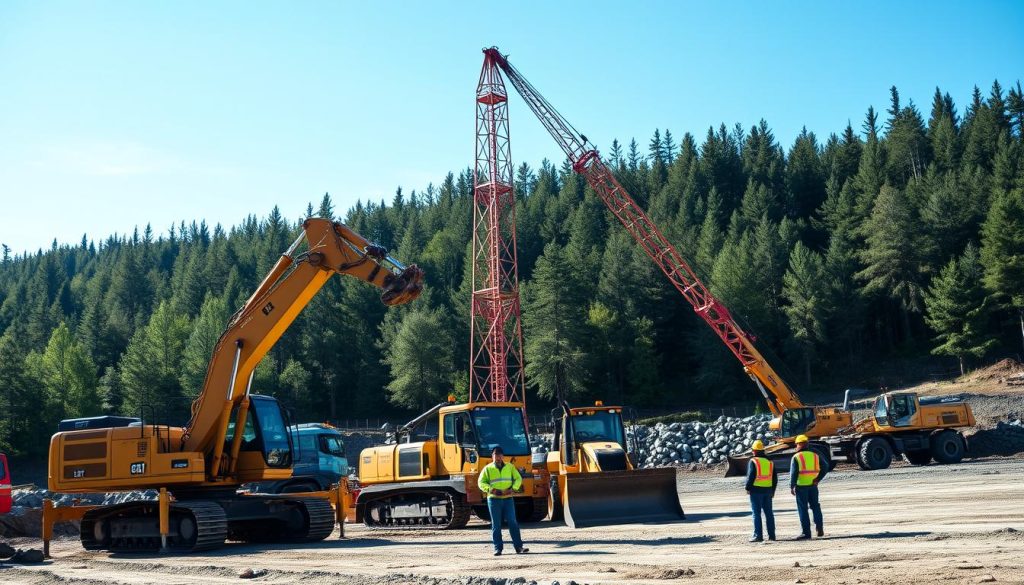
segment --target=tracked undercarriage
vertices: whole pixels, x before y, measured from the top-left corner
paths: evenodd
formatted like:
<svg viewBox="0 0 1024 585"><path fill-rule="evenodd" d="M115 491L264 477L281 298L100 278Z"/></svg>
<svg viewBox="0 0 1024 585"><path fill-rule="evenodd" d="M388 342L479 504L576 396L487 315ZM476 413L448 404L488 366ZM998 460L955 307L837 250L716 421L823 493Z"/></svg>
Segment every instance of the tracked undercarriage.
<svg viewBox="0 0 1024 585"><path fill-rule="evenodd" d="M323 540L334 530L335 516L331 505L325 500L309 498L289 498L258 496L236 496L210 500L183 500L170 503L168 549L173 552L193 552L219 548L227 540L255 542L310 542ZM86 550L105 550L113 552L156 552L161 550L159 518L159 504L155 501L140 501L96 508L87 512L81 520L81 542Z"/></svg>

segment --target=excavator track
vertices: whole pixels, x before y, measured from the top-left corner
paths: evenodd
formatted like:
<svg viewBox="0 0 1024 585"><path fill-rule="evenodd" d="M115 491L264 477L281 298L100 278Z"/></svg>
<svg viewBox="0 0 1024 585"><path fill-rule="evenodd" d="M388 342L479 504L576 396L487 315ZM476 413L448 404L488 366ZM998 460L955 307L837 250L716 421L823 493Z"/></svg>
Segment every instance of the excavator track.
<svg viewBox="0 0 1024 585"><path fill-rule="evenodd" d="M82 546L87 550L106 550L112 552L158 552L162 549L159 531L159 505L153 501L142 501L102 507L87 512L81 521L80 530ZM170 533L167 539L168 549L173 552L194 552L215 549L222 546L227 536L227 519L224 509L214 501L186 501L172 503L170 510Z"/></svg>
<svg viewBox="0 0 1024 585"><path fill-rule="evenodd" d="M329 502L323 499L313 498L292 498L252 496L246 496L222 502L229 510L229 516L236 515L240 519L235 522L230 522L229 539L241 541L265 543L315 542L325 539L333 532L335 523L335 513Z"/></svg>
<svg viewBox="0 0 1024 585"><path fill-rule="evenodd" d="M426 529L443 530L452 530L464 528L468 522L473 509L467 502L464 494L450 491L418 491L397 494L368 502L363 516L365 525L372 529L422 530Z"/></svg>

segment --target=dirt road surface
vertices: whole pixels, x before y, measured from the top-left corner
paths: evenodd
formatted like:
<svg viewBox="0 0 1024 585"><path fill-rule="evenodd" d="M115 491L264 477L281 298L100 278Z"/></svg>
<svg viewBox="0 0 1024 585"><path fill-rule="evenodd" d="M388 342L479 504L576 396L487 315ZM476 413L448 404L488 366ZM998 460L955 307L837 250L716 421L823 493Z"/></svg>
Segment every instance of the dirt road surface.
<svg viewBox="0 0 1024 585"><path fill-rule="evenodd" d="M800 583L1024 583L1024 458L978 460L953 466L900 467L874 473L840 468L821 485L827 537L807 542L786 541L799 531L793 500L787 489L780 489L775 501L779 543L749 544L749 508L739 480L680 473L679 489L688 520L672 525L637 525L571 530L560 524L524 528L530 554L492 557L487 525L475 520L467 530L450 533L370 531L361 526L347 526L347 539L291 547L230 544L218 551L188 556L142 556L84 552L75 538L55 542L52 560L42 565L0 568L0 582L13 584L72 583L174 584L179 583L348 583L366 585L390 583L487 585L488 578L562 583ZM266 573L248 582L238 577L246 568ZM16 546L37 544L25 539Z"/></svg>

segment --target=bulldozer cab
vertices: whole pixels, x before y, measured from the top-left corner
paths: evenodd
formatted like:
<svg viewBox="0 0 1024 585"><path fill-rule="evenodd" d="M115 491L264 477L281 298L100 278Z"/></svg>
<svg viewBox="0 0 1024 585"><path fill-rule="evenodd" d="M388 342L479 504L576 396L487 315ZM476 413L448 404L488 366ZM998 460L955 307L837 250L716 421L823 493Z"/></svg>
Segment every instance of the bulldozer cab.
<svg viewBox="0 0 1024 585"><path fill-rule="evenodd" d="M810 407L788 409L783 412L781 418L781 424L779 429L781 436L787 438L794 437L801 434L806 434L809 429L814 425L816 421L814 409Z"/></svg>
<svg viewBox="0 0 1024 585"><path fill-rule="evenodd" d="M918 415L920 410L918 396L913 393L900 393L896 394L884 394L876 398L873 408L873 417L876 428L898 428L919 426Z"/></svg>

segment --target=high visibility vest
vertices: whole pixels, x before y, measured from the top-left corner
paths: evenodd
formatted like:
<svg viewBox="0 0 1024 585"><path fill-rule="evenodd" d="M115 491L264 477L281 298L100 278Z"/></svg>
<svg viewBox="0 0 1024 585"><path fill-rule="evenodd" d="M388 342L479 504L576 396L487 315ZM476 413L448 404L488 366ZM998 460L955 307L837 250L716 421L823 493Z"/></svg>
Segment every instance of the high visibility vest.
<svg viewBox="0 0 1024 585"><path fill-rule="evenodd" d="M751 460L755 463L755 478L753 484L754 487L771 487L773 478L774 466L773 462L767 458L759 457L755 457Z"/></svg>
<svg viewBox="0 0 1024 585"><path fill-rule="evenodd" d="M522 477L514 465L506 462L500 470L493 462L484 467L478 479L478 486L483 493L492 498L503 498L512 497L512 493L507 493L508 490L516 490L520 488L522 484ZM506 494L501 496L491 494L494 489L506 490Z"/></svg>
<svg viewBox="0 0 1024 585"><path fill-rule="evenodd" d="M820 473L820 462L817 453L811 450L804 450L794 455L794 459L797 461L798 471L797 486L812 486Z"/></svg>

